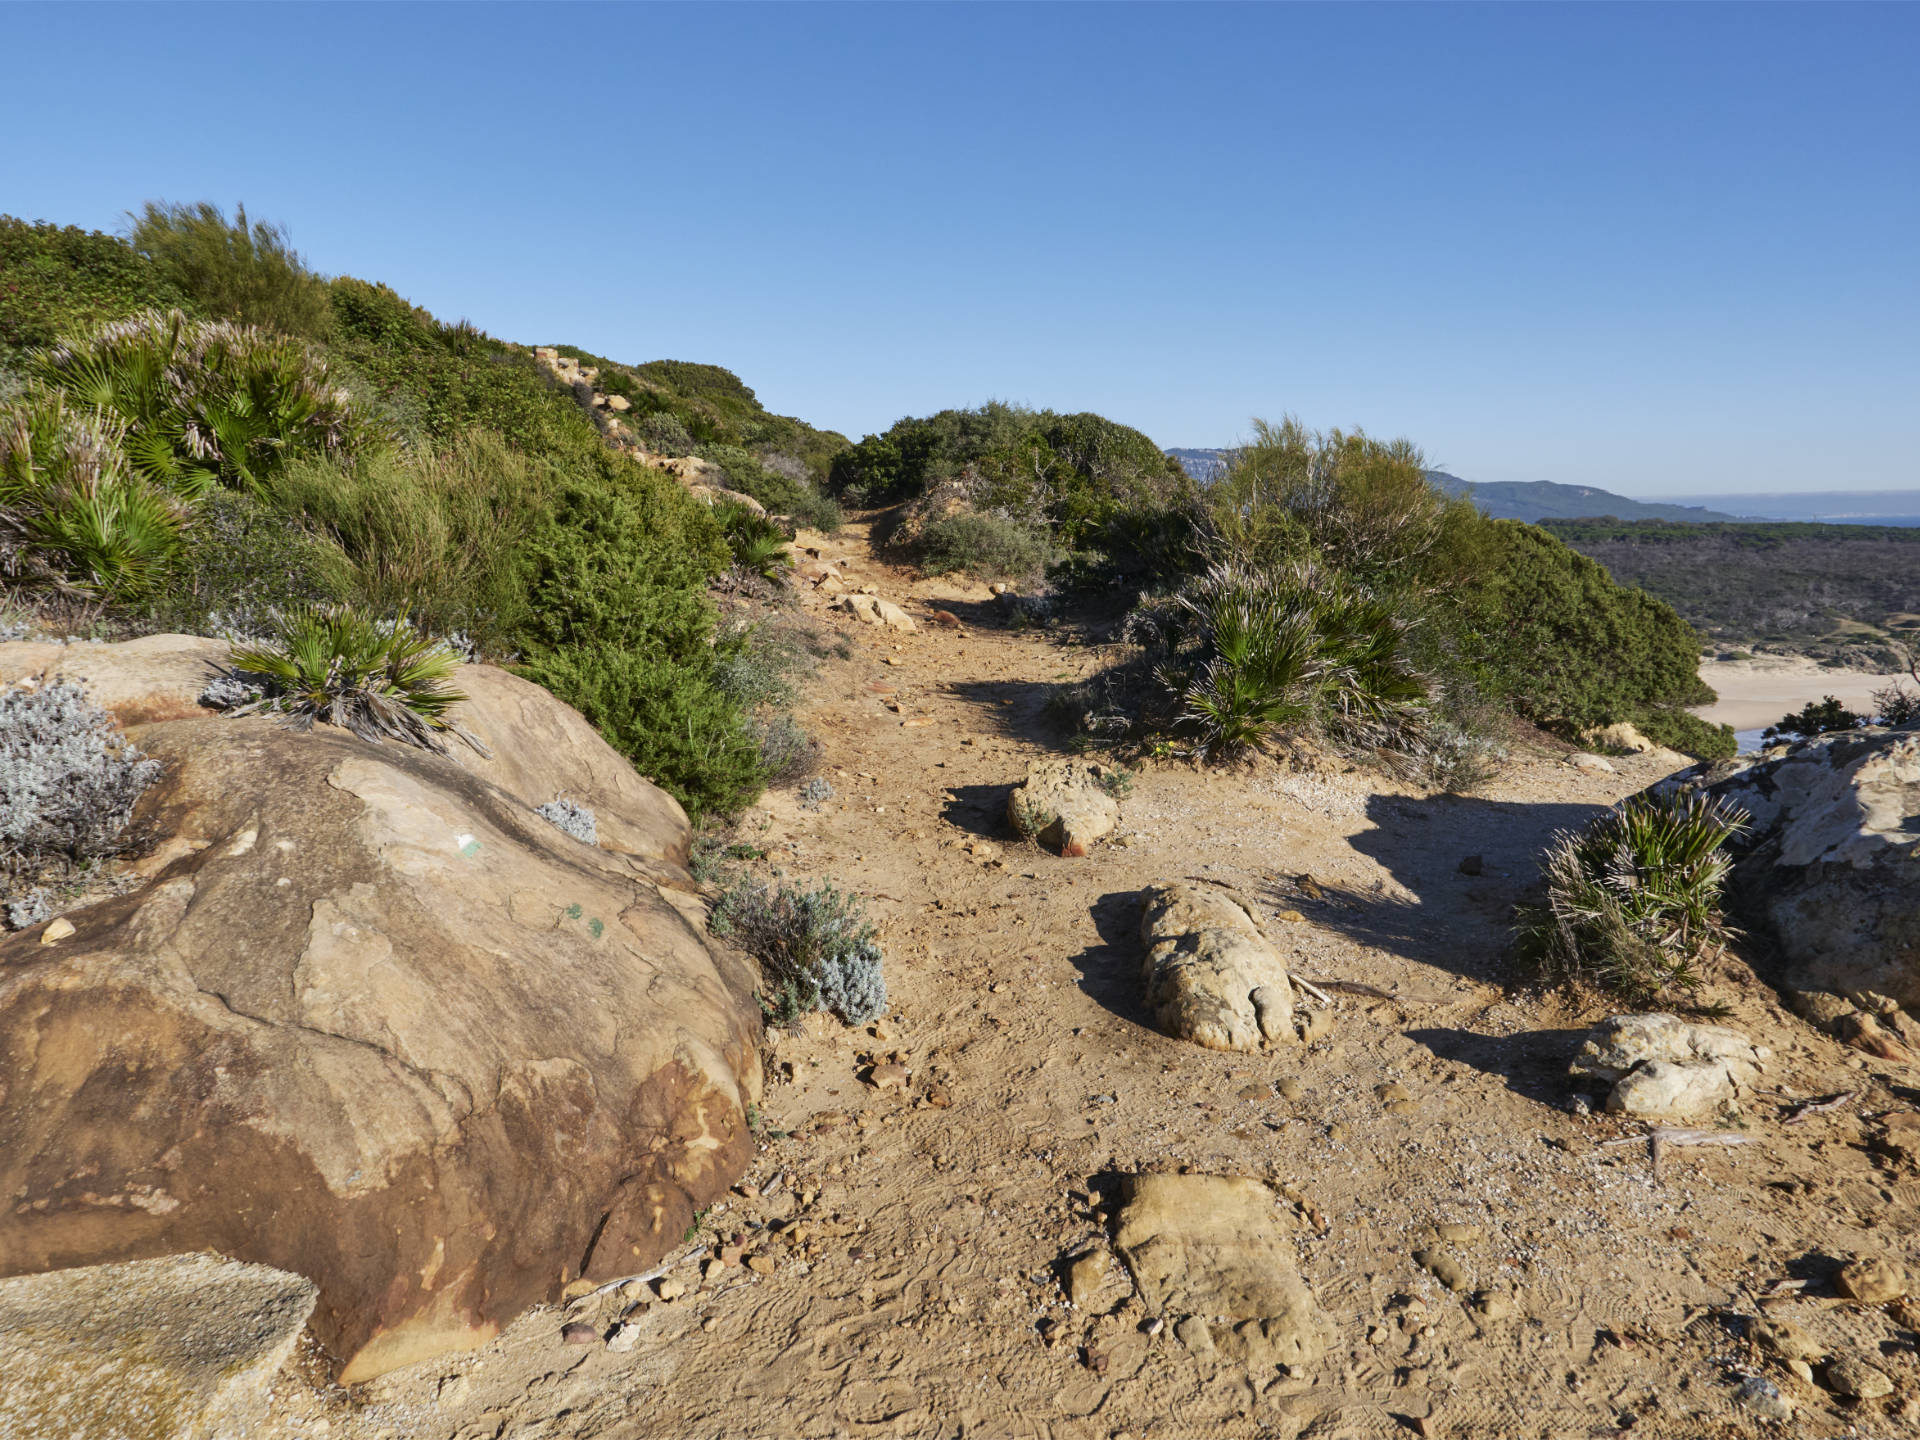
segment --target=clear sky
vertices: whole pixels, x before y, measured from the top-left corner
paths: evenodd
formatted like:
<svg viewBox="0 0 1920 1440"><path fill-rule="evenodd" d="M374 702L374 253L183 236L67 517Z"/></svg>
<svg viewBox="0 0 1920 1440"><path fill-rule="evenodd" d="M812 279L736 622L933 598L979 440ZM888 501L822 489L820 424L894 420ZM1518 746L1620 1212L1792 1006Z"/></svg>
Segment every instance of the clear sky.
<svg viewBox="0 0 1920 1440"><path fill-rule="evenodd" d="M624 360L674 357L728 365L774 409L859 436L905 415L995 398L1112 415L1173 446L1231 443L1254 414L1412 436L1435 463L1475 480L1553 479L1639 493L1920 486L1920 5L1066 6L81 5L0 7L0 211L108 229L142 199L213 200L284 222L316 268L383 281L435 312L523 342L565 341Z"/></svg>

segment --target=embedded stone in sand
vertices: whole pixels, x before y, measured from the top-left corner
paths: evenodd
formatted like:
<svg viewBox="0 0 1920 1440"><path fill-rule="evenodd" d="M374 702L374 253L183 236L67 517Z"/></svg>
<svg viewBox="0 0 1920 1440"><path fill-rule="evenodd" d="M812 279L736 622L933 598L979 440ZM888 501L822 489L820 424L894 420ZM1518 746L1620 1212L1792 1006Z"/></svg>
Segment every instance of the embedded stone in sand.
<svg viewBox="0 0 1920 1440"><path fill-rule="evenodd" d="M1147 892L1141 934L1147 949L1143 972L1145 1002L1157 1025L1168 1034L1214 1049L1244 1051L1293 1037L1291 983L1285 963L1238 904L1212 889L1175 882L1154 887Z"/></svg>
<svg viewBox="0 0 1920 1440"><path fill-rule="evenodd" d="M1151 1315L1202 1316L1233 1323L1210 1327L1216 1348L1254 1364L1308 1365L1320 1359L1326 1348L1324 1327L1312 1295L1297 1271L1294 1246L1285 1232L1275 1193L1263 1183L1241 1176L1148 1174L1126 1176L1114 1243Z"/></svg>

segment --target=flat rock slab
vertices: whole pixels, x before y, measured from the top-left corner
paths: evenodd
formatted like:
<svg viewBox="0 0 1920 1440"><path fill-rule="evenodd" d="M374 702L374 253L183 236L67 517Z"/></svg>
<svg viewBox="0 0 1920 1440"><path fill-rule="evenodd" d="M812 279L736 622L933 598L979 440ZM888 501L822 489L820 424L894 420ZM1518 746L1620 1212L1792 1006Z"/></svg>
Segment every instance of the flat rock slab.
<svg viewBox="0 0 1920 1440"><path fill-rule="evenodd" d="M268 1267L193 1254L43 1273L0 1281L0 1433L12 1440L199 1440L261 1432L268 1385L286 1362L315 1305L318 1289L303 1277Z"/></svg>
<svg viewBox="0 0 1920 1440"><path fill-rule="evenodd" d="M1285 963L1239 905L1212 888L1173 882L1148 890L1142 919L1144 1000L1157 1025L1166 1033L1216 1050L1250 1051L1293 1037L1291 983Z"/></svg>
<svg viewBox="0 0 1920 1440"><path fill-rule="evenodd" d="M1148 1174L1125 1177L1114 1243L1150 1313L1199 1317L1228 1326L1209 1326L1213 1343L1243 1353L1250 1361L1289 1365L1312 1364L1325 1352L1325 1335L1316 1304L1297 1270L1295 1253L1273 1190L1254 1179L1235 1176Z"/></svg>

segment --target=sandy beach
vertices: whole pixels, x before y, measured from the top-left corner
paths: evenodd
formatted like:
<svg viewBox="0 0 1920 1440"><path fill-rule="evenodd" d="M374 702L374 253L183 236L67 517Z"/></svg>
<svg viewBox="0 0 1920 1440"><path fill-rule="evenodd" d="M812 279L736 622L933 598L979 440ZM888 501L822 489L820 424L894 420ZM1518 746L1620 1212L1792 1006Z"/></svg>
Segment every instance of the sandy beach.
<svg viewBox="0 0 1920 1440"><path fill-rule="evenodd" d="M1716 704L1695 709L1695 713L1710 721L1730 725L1739 731L1769 726L1808 703L1832 695L1849 708L1864 714L1871 710L1871 693L1892 683L1896 676L1845 669L1826 668L1805 657L1760 656L1746 661L1703 660L1699 674L1720 696Z"/></svg>

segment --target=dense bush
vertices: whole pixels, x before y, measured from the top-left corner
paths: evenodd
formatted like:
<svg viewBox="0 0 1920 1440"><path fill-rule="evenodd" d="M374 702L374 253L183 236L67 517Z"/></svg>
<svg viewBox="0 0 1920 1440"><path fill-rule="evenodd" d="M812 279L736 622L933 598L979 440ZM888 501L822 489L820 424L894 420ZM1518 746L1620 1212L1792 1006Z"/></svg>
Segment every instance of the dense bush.
<svg viewBox="0 0 1920 1440"><path fill-rule="evenodd" d="M637 442L649 452L671 458L691 455L695 449L695 443L682 421L670 412L661 411L641 416L631 427Z"/></svg>
<svg viewBox="0 0 1920 1440"><path fill-rule="evenodd" d="M149 261L113 235L0 216L0 371L19 368L30 350L52 346L61 338L144 309L192 309L192 302Z"/></svg>
<svg viewBox="0 0 1920 1440"><path fill-rule="evenodd" d="M1891 727L1908 726L1920 720L1920 695L1897 681L1872 692L1872 698L1879 723Z"/></svg>
<svg viewBox="0 0 1920 1440"><path fill-rule="evenodd" d="M1519 935L1521 954L1544 980L1590 984L1638 1005L1654 1001L1667 992L1698 987L1700 962L1719 950L1731 936L1720 902L1731 861L1723 846L1747 825L1748 816L1698 792L1671 792L1664 796L1634 796L1579 832L1558 834L1543 860L1544 901L1521 908Z"/></svg>
<svg viewBox="0 0 1920 1440"><path fill-rule="evenodd" d="M759 746L737 706L715 685L711 665L701 660L673 661L639 650L609 645L579 644L540 652L520 667L520 672L574 707L645 776L669 791L696 821L710 814L733 814L758 795L763 783Z"/></svg>
<svg viewBox="0 0 1920 1440"><path fill-rule="evenodd" d="M714 506L714 513L726 538L735 565L766 580L782 582L794 563L788 548L791 539L779 524L741 504L728 503Z"/></svg>
<svg viewBox="0 0 1920 1440"><path fill-rule="evenodd" d="M1789 714L1765 730L1763 738L1767 740L1814 737L1829 732L1855 729L1869 723L1869 719L1845 708L1835 696L1827 695L1819 703L1808 701L1800 711Z"/></svg>
<svg viewBox="0 0 1920 1440"><path fill-rule="evenodd" d="M265 483L265 492L283 513L304 516L306 524L332 540L351 567L353 593L376 613L406 613L435 633L465 632L487 648L502 647L527 619L530 544L546 524L558 474L553 466L528 459L485 431L466 430L438 449L386 450L346 463L316 458L293 462Z"/></svg>
<svg viewBox="0 0 1920 1440"><path fill-rule="evenodd" d="M1064 415L993 402L974 410L948 410L929 417L902 419L882 435L872 435L835 457L830 479L836 494L859 506L890 504L946 489L939 507L902 528L901 539L915 544L924 527L957 513L956 507L1042 529L1062 559L1067 578L1104 581L1120 576L1140 579L1167 567L1171 546L1185 537L1182 521L1193 503L1194 487L1186 472L1142 433L1093 414Z"/></svg>
<svg viewBox="0 0 1920 1440"><path fill-rule="evenodd" d="M24 878L38 876L49 862L78 867L118 852L136 800L159 775L160 766L122 738L106 712L91 704L80 687L62 681L36 687L14 686L0 692L0 867L4 867L9 895Z"/></svg>
<svg viewBox="0 0 1920 1440"><path fill-rule="evenodd" d="M310 339L323 338L331 328L332 311L325 282L307 268L281 225L249 221L243 204L231 221L215 205L147 203L132 221L130 243L135 253L148 258L163 279L194 299L203 314Z"/></svg>
<svg viewBox="0 0 1920 1440"><path fill-rule="evenodd" d="M880 1016L886 1005L882 952L859 899L824 882L812 887L766 883L743 878L724 891L710 913L709 929L736 943L760 960L764 982L760 1001L770 1021L784 1025L813 1010L829 1010L851 1025Z"/></svg>
<svg viewBox="0 0 1920 1440"><path fill-rule="evenodd" d="M982 578L1026 582L1039 578L1053 556L1045 531L1039 526L989 513L964 512L928 521L920 530L912 547L920 567L930 574L963 572Z"/></svg>
<svg viewBox="0 0 1920 1440"><path fill-rule="evenodd" d="M432 640L401 620L378 621L359 614L350 606L305 606L275 617L269 635L259 642L233 644L230 655L232 677L261 691L228 710L235 715L263 712L278 714L296 729L307 730L318 721L340 726L371 743L389 740L446 755L449 739L457 739L485 755L485 744L452 720L449 712L467 698L448 682L461 661L443 641Z"/></svg>
<svg viewBox="0 0 1920 1440"><path fill-rule="evenodd" d="M1472 538L1472 561L1461 590L1452 634L1490 692L1508 700L1523 717L1567 735L1629 720L1651 737L1705 759L1734 753L1733 732L1687 716L1686 707L1712 703L1714 693L1698 678L1699 639L1670 607L1639 590L1615 584L1599 564L1574 552L1542 529L1515 521L1480 521Z"/></svg>
<svg viewBox="0 0 1920 1440"><path fill-rule="evenodd" d="M224 491L211 495L194 508L183 532L168 584L148 600L143 614L156 628L177 632L248 638L266 635L274 611L347 600L356 591L354 568L336 544L249 491Z"/></svg>

